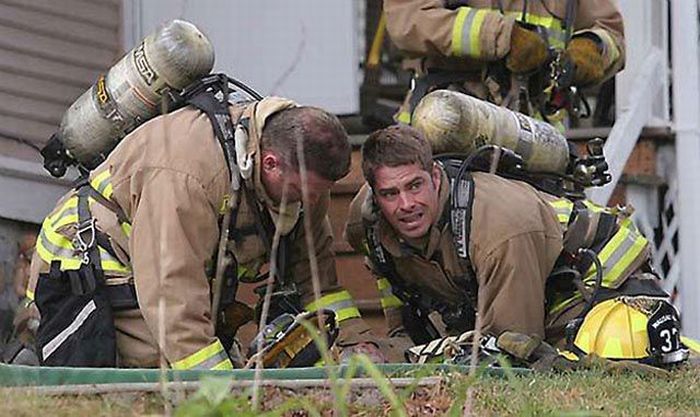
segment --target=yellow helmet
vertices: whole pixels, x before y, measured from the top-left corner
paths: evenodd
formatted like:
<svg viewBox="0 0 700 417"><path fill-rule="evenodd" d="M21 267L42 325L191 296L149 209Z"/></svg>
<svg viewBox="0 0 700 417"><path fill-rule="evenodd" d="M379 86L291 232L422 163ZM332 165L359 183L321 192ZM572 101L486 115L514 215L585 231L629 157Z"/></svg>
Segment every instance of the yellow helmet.
<svg viewBox="0 0 700 417"><path fill-rule="evenodd" d="M649 364L665 365L684 361L688 356L688 351L680 340L680 322L675 307L663 300L633 297L621 297L599 302L586 314L582 321L573 341L574 347L586 354L595 354L606 359L615 359L638 360Z"/></svg>

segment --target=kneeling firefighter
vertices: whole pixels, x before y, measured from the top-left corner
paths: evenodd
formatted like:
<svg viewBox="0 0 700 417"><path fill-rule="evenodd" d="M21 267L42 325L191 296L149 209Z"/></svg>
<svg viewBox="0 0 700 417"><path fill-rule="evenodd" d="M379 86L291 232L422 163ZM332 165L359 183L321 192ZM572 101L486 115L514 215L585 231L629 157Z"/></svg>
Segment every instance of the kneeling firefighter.
<svg viewBox="0 0 700 417"><path fill-rule="evenodd" d="M567 140L550 129L545 136L538 135L533 119L512 113L516 142L527 154L523 156L506 147L510 132L506 125L462 137L483 144L466 156L439 156L433 161L431 147L444 145L444 139L460 137L453 127L469 127L468 117L487 113L494 106L456 92L434 92L424 98L433 110L442 93L448 94L450 100L469 100L472 105L485 107L468 114L447 114L448 120L431 120L425 116L440 117L441 113L421 110L422 102L416 109L414 121L425 135L415 128L394 126L372 134L363 147L363 170L368 182L353 201L345 234L352 246L366 254L368 265L378 279L381 300L392 334L398 339L410 338L418 346L408 349L408 359L419 362L451 356L463 359L478 313L485 338L479 341L483 353L506 352L541 369L547 363L575 360L591 354L615 360L632 360L660 366L682 363L688 356L688 350L680 338L680 319L649 263L649 244L633 224L629 209L601 207L583 198L579 189L610 181L598 144L593 145L593 154L559 166L560 155L567 155ZM559 357L556 349L546 349L546 342L569 351L568 357ZM556 353L557 361L542 353ZM526 169L537 163L537 172ZM465 124L451 124L455 119Z"/></svg>
<svg viewBox="0 0 700 417"><path fill-rule="evenodd" d="M273 357L266 362L284 366L310 365L320 355L309 351L312 337L296 332L299 322L315 311L322 315L320 331L344 350L373 341L349 293L337 285L327 213L330 186L349 171L350 147L344 130L334 115L281 98L264 98L238 82L220 74L205 76L198 70L189 74L195 81L185 88L171 83L158 58L177 56L153 54L153 38L148 38L125 58L130 74L162 94L167 91L172 104L170 112L143 123L147 115L130 112L147 104L148 92L139 91L124 95L125 89L110 89L119 78L111 71L93 87L92 101L85 99L70 109L58 136L44 152L49 171L60 175L65 163L77 163L85 174L44 220L32 264L28 296L35 301L41 315L37 338L39 362L47 366L156 367L163 356L173 369L231 369L234 363L229 355L233 346L236 327L252 317L252 309L234 300L238 281L262 280L266 263L275 283L269 322L286 313L298 316L277 334L279 341L293 345L280 347L270 342L264 346ZM199 46L209 43L190 23L174 21L156 33L155 39L194 39ZM69 123L108 127L95 133L107 132L106 147L83 141ZM314 301L308 252L315 251L322 297ZM297 145L301 145L308 179L302 184ZM230 104L232 85L250 99ZM184 28L193 36L166 36ZM304 216L310 216L310 237L304 227ZM208 73L214 56L201 69ZM182 54L191 64L192 53ZM309 200L302 204L302 189Z"/></svg>

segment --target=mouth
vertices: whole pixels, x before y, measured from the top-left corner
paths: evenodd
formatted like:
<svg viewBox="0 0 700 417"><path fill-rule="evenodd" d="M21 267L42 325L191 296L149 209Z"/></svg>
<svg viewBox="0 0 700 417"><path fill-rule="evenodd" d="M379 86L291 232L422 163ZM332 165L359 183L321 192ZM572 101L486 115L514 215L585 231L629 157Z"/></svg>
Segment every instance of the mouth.
<svg viewBox="0 0 700 417"><path fill-rule="evenodd" d="M402 216L397 220L403 225L408 228L416 227L421 223L424 217L424 213L420 212L417 212Z"/></svg>

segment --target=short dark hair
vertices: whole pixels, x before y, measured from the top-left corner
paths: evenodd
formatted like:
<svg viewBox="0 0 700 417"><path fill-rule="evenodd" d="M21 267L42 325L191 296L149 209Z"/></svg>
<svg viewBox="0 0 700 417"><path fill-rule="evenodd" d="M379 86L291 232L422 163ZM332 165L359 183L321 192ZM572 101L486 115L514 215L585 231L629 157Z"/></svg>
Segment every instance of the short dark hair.
<svg viewBox="0 0 700 417"><path fill-rule="evenodd" d="M433 164L431 145L417 129L404 125L395 125L373 132L367 139L362 148L362 169L364 177L370 186L374 187L375 179L375 170L382 166L393 167L410 164L417 164L427 172L431 172Z"/></svg>
<svg viewBox="0 0 700 417"><path fill-rule="evenodd" d="M284 163L295 169L299 170L299 159L297 153L297 143L301 140L306 168L327 180L336 181L344 177L350 170L351 148L347 133L336 116L316 107L302 106L279 111L268 118L263 129L261 140L261 149L271 150L281 158Z"/></svg>

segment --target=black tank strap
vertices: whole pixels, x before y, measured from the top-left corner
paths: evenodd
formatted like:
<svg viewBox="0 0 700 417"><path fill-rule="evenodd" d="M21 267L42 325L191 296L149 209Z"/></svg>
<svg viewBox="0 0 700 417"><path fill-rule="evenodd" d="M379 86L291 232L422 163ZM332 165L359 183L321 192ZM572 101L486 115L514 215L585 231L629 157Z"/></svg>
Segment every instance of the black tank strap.
<svg viewBox="0 0 700 417"><path fill-rule="evenodd" d="M77 191L78 202L77 204L78 224L72 244L74 249L81 258L82 263L78 271L69 271L69 277L71 284L72 291L77 294L86 294L94 292L95 288L103 283L104 279L97 241L97 231L95 225L95 220L89 209L89 185L81 181L78 186Z"/></svg>

